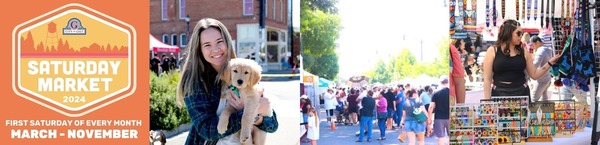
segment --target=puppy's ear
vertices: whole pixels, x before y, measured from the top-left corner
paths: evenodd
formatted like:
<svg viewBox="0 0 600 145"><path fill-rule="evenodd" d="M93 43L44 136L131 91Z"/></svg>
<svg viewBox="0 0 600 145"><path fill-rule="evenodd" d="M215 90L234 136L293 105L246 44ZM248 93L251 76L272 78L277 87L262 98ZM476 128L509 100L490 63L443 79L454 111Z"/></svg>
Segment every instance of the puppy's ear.
<svg viewBox="0 0 600 145"><path fill-rule="evenodd" d="M252 75L250 77L250 81L248 85L252 85L249 87L252 87L257 84L259 84L257 83L261 80L261 76L262 68L257 64L252 64L254 65L250 65L250 67L252 71Z"/></svg>
<svg viewBox="0 0 600 145"><path fill-rule="evenodd" d="M230 63L228 67L226 67L225 71L221 73L220 79L225 83L223 84L229 85L231 81L231 70L232 72L231 66L232 66Z"/></svg>

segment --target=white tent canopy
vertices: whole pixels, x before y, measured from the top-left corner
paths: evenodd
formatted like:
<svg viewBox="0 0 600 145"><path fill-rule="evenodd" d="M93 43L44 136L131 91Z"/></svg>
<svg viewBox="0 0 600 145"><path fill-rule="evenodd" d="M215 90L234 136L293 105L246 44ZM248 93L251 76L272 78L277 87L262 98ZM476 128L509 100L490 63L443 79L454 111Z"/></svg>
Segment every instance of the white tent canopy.
<svg viewBox="0 0 600 145"><path fill-rule="evenodd" d="M150 46L149 50L153 52L154 53L160 52L171 53L179 53L180 49L179 47L165 44L151 35L149 35L150 37Z"/></svg>

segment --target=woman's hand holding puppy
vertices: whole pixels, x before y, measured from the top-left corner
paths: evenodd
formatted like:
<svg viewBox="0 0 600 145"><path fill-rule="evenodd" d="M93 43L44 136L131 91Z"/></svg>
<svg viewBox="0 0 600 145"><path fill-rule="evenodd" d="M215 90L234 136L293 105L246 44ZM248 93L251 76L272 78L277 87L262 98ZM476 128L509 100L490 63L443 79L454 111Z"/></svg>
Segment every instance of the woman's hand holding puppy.
<svg viewBox="0 0 600 145"><path fill-rule="evenodd" d="M229 100L229 105L233 107L235 109L239 111L239 110L243 110L244 106L244 102L232 91L228 91L229 96L228 94ZM264 89L260 89L262 90L259 92L261 94L261 98L259 101L260 105L258 109L258 112L267 112L270 107L270 102L268 98L262 97L262 95L264 91Z"/></svg>
<svg viewBox="0 0 600 145"><path fill-rule="evenodd" d="M244 106L244 101L240 99L240 97L236 95L233 91L229 90L230 91L227 91L229 99L228 101L229 105L238 111L241 110L243 110Z"/></svg>

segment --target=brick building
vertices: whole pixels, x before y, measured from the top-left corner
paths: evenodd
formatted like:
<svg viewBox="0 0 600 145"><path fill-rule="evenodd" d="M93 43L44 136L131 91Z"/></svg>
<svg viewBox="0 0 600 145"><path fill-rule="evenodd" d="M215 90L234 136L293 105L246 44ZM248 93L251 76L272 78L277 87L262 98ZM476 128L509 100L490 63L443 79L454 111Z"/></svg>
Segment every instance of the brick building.
<svg viewBox="0 0 600 145"><path fill-rule="evenodd" d="M224 23L231 34L236 51L238 57L250 58L256 60L263 65L263 69L274 70L278 70L285 69L288 63L289 57L295 56L289 47L287 42L288 36L288 9L290 5L287 0L265 0L265 14L264 21L266 33L262 37L259 28L259 12L260 0L150 0L150 33L155 37L164 43L181 47L182 53L187 51L186 48L188 29L190 34L198 21L203 18L214 18ZM186 19L189 15L189 28ZM265 47L259 47L264 41Z"/></svg>

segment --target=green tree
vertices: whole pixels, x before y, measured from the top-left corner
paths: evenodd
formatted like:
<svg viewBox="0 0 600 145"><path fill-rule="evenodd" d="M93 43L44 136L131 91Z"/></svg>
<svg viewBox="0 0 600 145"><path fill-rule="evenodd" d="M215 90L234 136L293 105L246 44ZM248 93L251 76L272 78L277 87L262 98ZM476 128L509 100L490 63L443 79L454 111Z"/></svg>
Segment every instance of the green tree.
<svg viewBox="0 0 600 145"><path fill-rule="evenodd" d="M449 42L447 36L437 43L437 48L439 52L440 57L436 57L433 62L425 63L427 62L417 62L415 57L409 50L405 48L399 53L392 56L388 62L378 61L374 68L364 73L364 75L371 78L371 83L377 82L386 83L393 81L400 80L405 79L403 78L417 77L422 74L434 77L438 77L442 75L449 75L449 53L448 46Z"/></svg>
<svg viewBox="0 0 600 145"><path fill-rule="evenodd" d="M302 54L304 58L303 62L305 70L321 77L331 80L335 79L339 71L338 58L336 51L335 53L336 44L335 42L339 36L339 32L341 28L340 17L330 9L335 8L334 5L338 2L334 1L332 5L326 3L331 1L319 0L315 0L311 1L301 1L301 18L302 48L303 46Z"/></svg>
<svg viewBox="0 0 600 145"><path fill-rule="evenodd" d="M390 70L389 71L387 66L382 59L380 59L376 62L374 70L370 77L371 78L370 83L372 84L377 82L385 84L391 82L392 78L392 74Z"/></svg>
<svg viewBox="0 0 600 145"><path fill-rule="evenodd" d="M450 57L449 48L449 39L448 37L444 37L437 43L438 51L440 53L438 53L440 57L436 57L434 62L433 65L435 69L436 70L433 70L431 75L429 76L434 76L449 75L449 61Z"/></svg>
<svg viewBox="0 0 600 145"><path fill-rule="evenodd" d="M334 80L339 72L338 56L337 53L327 53L329 54L325 54L318 58L314 58L315 62L319 62L318 63L314 63L309 66L305 66L305 69L309 71L310 72L314 72L314 74L326 79L330 80Z"/></svg>
<svg viewBox="0 0 600 145"><path fill-rule="evenodd" d="M338 0L302 0L302 2L306 2L311 10L318 10L322 11L326 13L330 13L337 14L338 10L336 6L338 2Z"/></svg>
<svg viewBox="0 0 600 145"><path fill-rule="evenodd" d="M395 74L393 75L398 76L397 79L401 79L403 78L415 76L415 70L413 70L412 66L416 64L416 58L407 48L403 48L400 53L393 58L392 58L395 63L393 66Z"/></svg>

